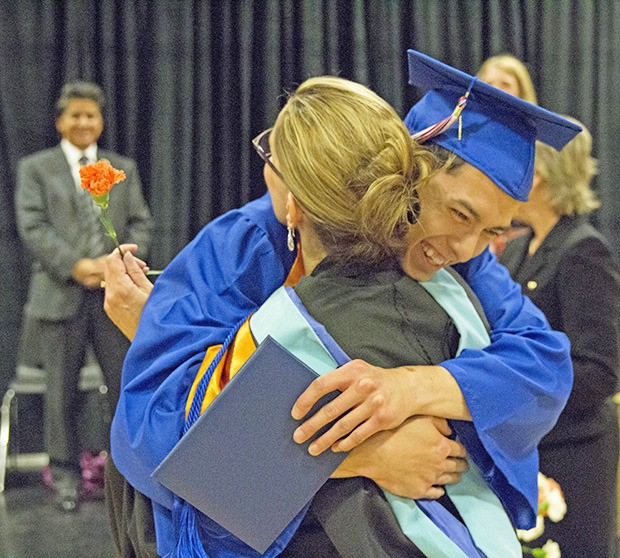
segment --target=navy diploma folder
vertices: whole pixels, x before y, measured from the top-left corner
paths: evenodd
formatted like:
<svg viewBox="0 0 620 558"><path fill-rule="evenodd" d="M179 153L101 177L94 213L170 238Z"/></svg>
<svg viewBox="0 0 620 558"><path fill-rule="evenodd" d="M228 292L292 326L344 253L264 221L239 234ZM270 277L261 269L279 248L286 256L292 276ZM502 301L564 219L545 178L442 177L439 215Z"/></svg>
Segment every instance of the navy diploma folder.
<svg viewBox="0 0 620 558"><path fill-rule="evenodd" d="M317 376L315 372L272 338L267 337L152 474L155 479L259 552L264 553L277 537L314 495L347 455L328 451L314 458L307 451L307 443L299 445L293 441L293 433L299 424L290 415L295 400ZM333 393L321 399L307 416L338 394Z"/></svg>

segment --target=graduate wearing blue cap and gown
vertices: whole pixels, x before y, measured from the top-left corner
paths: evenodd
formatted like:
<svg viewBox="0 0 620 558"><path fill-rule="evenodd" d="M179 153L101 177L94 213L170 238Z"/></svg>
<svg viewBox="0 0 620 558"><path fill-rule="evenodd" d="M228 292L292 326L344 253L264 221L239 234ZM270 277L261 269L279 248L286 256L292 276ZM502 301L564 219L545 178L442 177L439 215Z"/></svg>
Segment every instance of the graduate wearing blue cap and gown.
<svg viewBox="0 0 620 558"><path fill-rule="evenodd" d="M431 90L411 110L405 121L414 136L442 147L484 173L497 187L511 198L521 201L526 200L532 183L535 140L545 141L560 150L580 129L564 119L505 94L485 84L477 83L474 78L411 50L409 54L411 83ZM497 407L513 401L511 390L514 386L498 375L472 374L471 370L448 367L464 392L468 402L501 391L500 382L507 390L497 403L488 400L471 409L473 423L451 422L452 426L468 449L473 461L480 467L486 481L500 498L517 526L518 500L511 491L519 485L526 494L537 495L536 475L538 468L536 445L541 436L533 426L544 422L544 414L532 413L531 422L520 429L510 426L500 434L498 427L492 441L480 426L490 415L480 418L479 412L501 413ZM346 338L344 330L334 326L334 320L360 324L350 313L352 306L345 293L339 292L336 299L343 307L338 311L324 302L333 299L334 283L327 281L315 294L321 302L311 304L308 309L340 341ZM349 504L339 505L336 497L326 498L321 490L311 508L342 508L351 513L352 508ZM356 539L352 532L343 529L342 514L339 523L329 531L344 540ZM359 501L358 510L366 511L371 507L361 486L356 493ZM558 378L570 382L570 366L558 366ZM388 366L395 363L381 362L379 356L361 354L362 358ZM388 342L382 347L383 355L389 354L390 346ZM516 440L524 443L520 450L512 443ZM431 551L428 556L439 556L439 550ZM422 216L426 206L421 196ZM360 478L343 482L364 482ZM536 509L536 500L531 500L532 509ZM401 555L393 550L386 555ZM498 383L494 387L489 384L494 380ZM329 481L333 485L344 481ZM462 356L471 354L465 349ZM485 448L477 447L480 441ZM501 484L508 479L508 486ZM452 487L446 487L449 495Z"/></svg>
<svg viewBox="0 0 620 558"><path fill-rule="evenodd" d="M150 478L150 474L177 441L182 430L184 400L209 346L222 343L236 322L257 308L286 277L291 265L291 257L285 250L285 229L276 222L267 199L262 199L224 217L207 226L200 234L174 261L158 281L146 307L123 372L123 393L114 421L112 436L112 455L117 466L133 486L153 500L161 554L170 551L172 495ZM516 526L523 527L532 524L536 509L536 485L530 474L537 468L535 444L553 424L570 389L571 378L566 339L563 335L550 330L544 318L521 294L492 256L486 251L473 260L455 267L478 296L491 327L491 344L484 349L466 349L458 358L440 363L457 378L475 422L469 427L479 444L480 465L492 473L486 479L500 497ZM471 84L454 88L448 115ZM492 393L511 401L509 408L488 404ZM463 112L462 134L468 131L467 106ZM476 83L470 90L471 105L482 83ZM537 132L529 130L531 142Z"/></svg>

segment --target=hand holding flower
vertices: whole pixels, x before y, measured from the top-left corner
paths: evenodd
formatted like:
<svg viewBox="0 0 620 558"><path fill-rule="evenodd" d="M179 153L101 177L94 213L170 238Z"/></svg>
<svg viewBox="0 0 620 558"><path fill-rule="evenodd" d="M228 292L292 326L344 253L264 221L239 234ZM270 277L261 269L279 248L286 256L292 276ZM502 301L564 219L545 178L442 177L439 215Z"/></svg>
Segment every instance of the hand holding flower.
<svg viewBox="0 0 620 558"><path fill-rule="evenodd" d="M105 258L105 291L104 310L113 323L131 340L135 334L144 305L154 285L147 279L146 275L148 268L144 262L134 256L138 247L134 244L123 244L124 257L120 259L116 250Z"/></svg>
<svg viewBox="0 0 620 558"><path fill-rule="evenodd" d="M117 235L111 222L108 211L109 197L109 193L112 187L126 178L124 171L115 169L106 159L101 159L100 161L82 166L79 171L81 182L81 186L91 194L94 202L101 208L100 219L105 229L107 234L114 242L122 258L123 254L118 241Z"/></svg>

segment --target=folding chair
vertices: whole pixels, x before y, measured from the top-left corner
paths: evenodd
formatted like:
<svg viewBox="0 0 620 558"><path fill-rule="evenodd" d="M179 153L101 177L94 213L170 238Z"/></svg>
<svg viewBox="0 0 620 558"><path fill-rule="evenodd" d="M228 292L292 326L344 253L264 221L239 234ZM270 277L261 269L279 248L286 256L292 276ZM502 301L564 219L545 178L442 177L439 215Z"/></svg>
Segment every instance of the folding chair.
<svg viewBox="0 0 620 558"><path fill-rule="evenodd" d="M11 428L15 427L19 433L19 396L36 395L43 397L46 391L46 380L44 368L21 364L17 366L16 373L2 399L0 410L0 493L4 492L6 474L8 470L33 470L40 469L48 464L49 458L46 452L35 452L19 453L19 439L11 443ZM107 393L107 387L104 383L100 368L91 356L81 371L79 388L83 391L92 391L96 390L103 394Z"/></svg>

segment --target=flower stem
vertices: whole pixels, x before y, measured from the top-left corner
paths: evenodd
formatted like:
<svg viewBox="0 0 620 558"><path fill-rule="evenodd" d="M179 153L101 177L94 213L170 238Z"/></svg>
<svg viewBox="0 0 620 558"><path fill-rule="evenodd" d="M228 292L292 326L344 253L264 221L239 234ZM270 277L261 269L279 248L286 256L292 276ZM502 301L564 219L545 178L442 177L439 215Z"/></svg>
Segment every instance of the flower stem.
<svg viewBox="0 0 620 558"><path fill-rule="evenodd" d="M114 242L118 250L121 258L125 257L121 249L118 241L116 232L111 222L108 212L107 208L101 207L101 212L99 217L106 231L106 233Z"/></svg>
<svg viewBox="0 0 620 558"><path fill-rule="evenodd" d="M547 554L544 548L533 548L523 545L522 546L522 550L524 554L524 556L532 556L535 558L545 558Z"/></svg>

